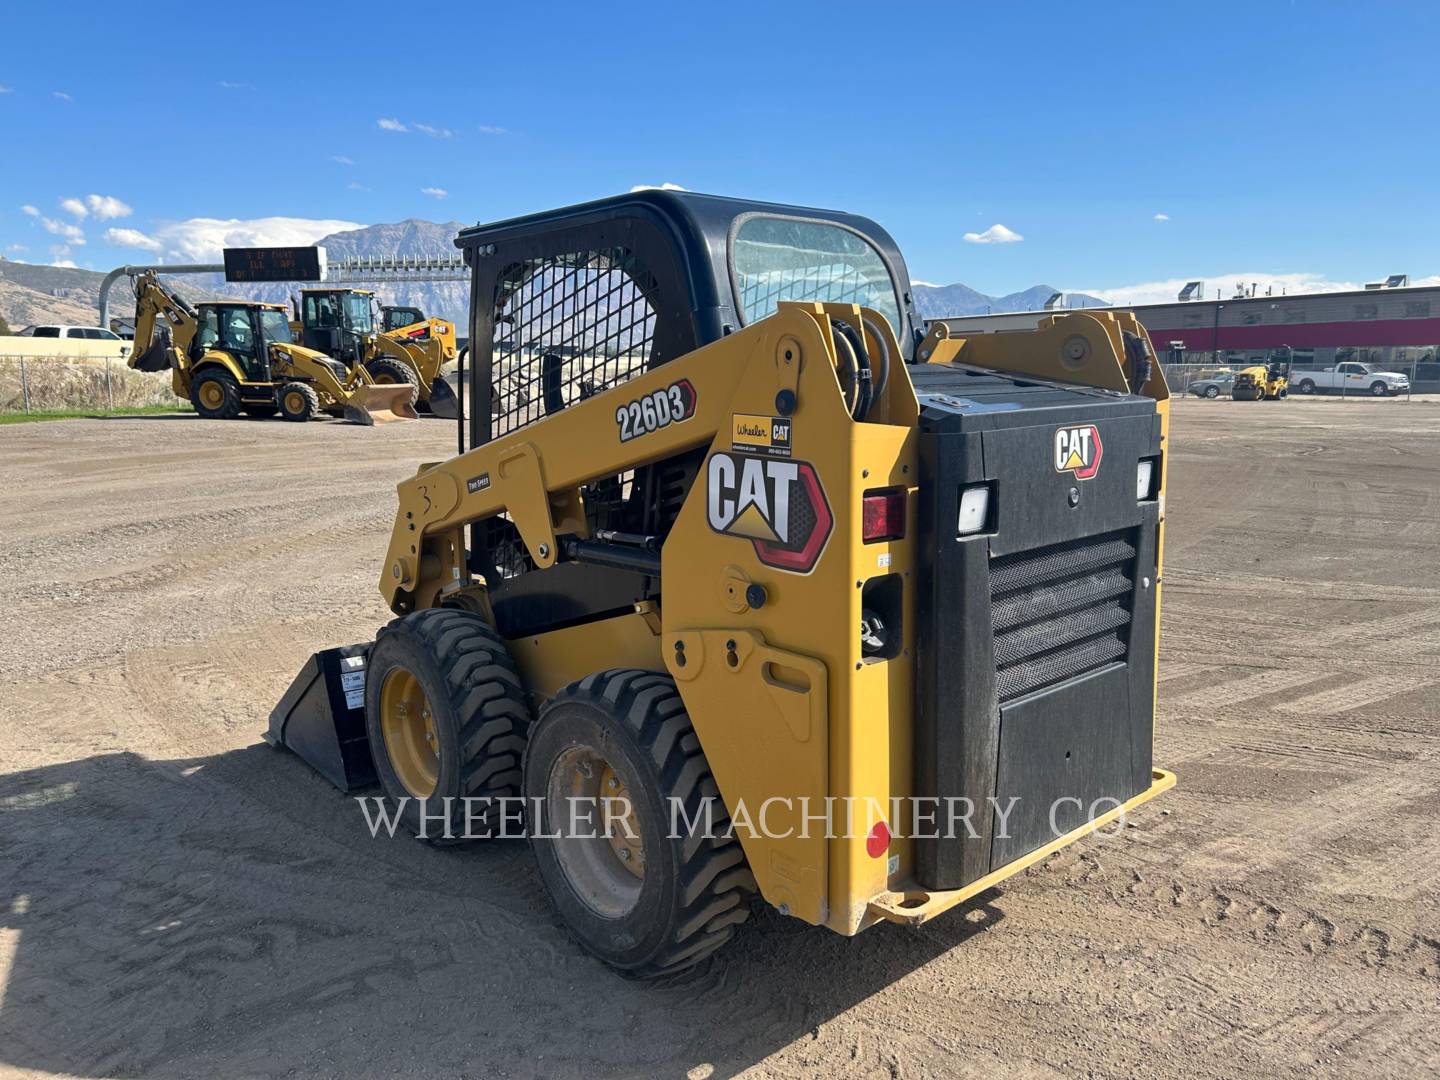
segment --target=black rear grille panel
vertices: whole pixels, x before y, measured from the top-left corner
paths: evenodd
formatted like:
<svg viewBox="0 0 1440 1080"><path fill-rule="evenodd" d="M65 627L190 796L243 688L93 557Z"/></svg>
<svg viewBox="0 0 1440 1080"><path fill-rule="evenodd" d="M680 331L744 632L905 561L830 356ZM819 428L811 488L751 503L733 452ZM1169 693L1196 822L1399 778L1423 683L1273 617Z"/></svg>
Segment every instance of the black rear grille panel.
<svg viewBox="0 0 1440 1080"><path fill-rule="evenodd" d="M994 633L997 695L1001 704L1125 658L1129 645L1136 547L1129 530L994 558L990 563L991 616Z"/></svg>

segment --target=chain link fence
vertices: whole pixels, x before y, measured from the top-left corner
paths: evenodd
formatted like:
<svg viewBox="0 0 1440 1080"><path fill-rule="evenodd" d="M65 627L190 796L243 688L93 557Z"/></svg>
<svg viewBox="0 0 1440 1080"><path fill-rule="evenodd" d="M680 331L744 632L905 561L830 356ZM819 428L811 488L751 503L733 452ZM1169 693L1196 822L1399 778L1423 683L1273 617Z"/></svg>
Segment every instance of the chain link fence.
<svg viewBox="0 0 1440 1080"><path fill-rule="evenodd" d="M123 361L113 359L57 358L52 356L0 355L0 414L64 411L92 411L103 413L141 408L160 408L191 409L190 402L173 394L170 372L148 373L131 370Z"/></svg>

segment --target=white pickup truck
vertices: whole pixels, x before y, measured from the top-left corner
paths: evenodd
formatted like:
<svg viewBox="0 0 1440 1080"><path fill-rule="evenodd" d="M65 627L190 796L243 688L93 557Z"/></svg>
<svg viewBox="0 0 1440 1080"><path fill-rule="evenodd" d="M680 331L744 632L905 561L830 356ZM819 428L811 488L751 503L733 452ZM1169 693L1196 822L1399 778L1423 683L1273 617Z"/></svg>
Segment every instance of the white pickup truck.
<svg viewBox="0 0 1440 1080"><path fill-rule="evenodd" d="M1291 372L1290 383L1292 391L1300 394L1341 393L1368 394L1379 398L1409 391L1409 377L1403 373L1379 370L1369 364L1357 362L1345 362L1326 369L1297 371Z"/></svg>

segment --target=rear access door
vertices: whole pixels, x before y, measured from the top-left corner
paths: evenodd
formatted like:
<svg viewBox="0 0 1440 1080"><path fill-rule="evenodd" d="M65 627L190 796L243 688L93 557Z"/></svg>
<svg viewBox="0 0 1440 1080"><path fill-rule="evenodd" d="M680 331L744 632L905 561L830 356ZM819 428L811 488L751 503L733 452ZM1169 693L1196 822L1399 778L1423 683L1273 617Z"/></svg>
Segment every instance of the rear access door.
<svg viewBox="0 0 1440 1080"><path fill-rule="evenodd" d="M1009 378L957 365L921 365L911 370L922 405L920 513L924 559L918 631L916 765L917 796L938 800L937 825L921 825L915 844L917 879L932 891L961 887L1044 845L1146 789L1151 784L1160 423L1151 399ZM968 826L947 827L969 808Z"/></svg>

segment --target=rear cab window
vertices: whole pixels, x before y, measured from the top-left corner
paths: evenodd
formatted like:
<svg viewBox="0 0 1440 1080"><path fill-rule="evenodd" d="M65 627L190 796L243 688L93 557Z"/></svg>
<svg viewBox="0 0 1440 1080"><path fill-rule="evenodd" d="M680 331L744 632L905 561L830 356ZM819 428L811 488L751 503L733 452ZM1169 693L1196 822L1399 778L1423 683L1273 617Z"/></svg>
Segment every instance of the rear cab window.
<svg viewBox="0 0 1440 1080"><path fill-rule="evenodd" d="M762 215L743 218L734 231L731 243L731 264L741 321L748 325L774 313L781 301L852 303L877 311L884 316L897 336L902 328L898 290L887 263L869 241L858 233L832 222Z"/></svg>

